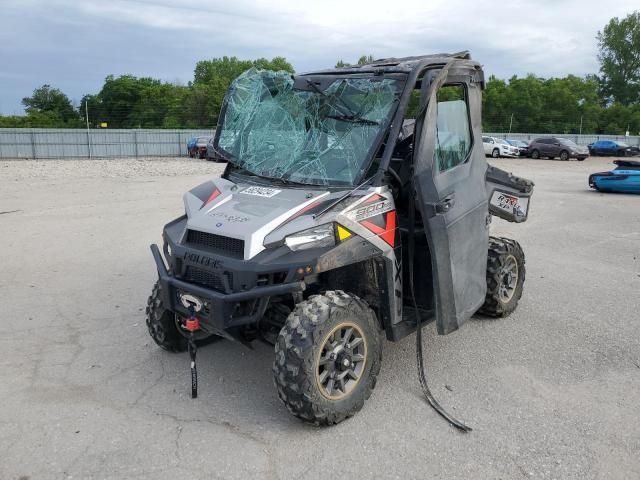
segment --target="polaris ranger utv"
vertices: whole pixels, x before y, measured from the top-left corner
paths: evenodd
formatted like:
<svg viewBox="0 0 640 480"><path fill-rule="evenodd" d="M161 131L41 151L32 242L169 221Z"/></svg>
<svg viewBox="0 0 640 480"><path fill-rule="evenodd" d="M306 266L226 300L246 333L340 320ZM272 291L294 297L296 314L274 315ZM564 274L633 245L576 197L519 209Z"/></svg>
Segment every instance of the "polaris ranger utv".
<svg viewBox="0 0 640 480"><path fill-rule="evenodd" d="M481 137L481 92L485 84L482 67L465 52L375 61L370 64L296 75L251 69L236 79L226 94L214 140L216 153L228 162L223 175L194 188L184 196L185 214L164 226L163 258L157 245L150 246L160 275L146 307L148 330L157 344L170 351L191 350L192 394L196 396L195 349L206 337L219 336L246 344L258 337L275 343L274 378L279 396L292 414L315 424L335 424L356 413L373 391L381 365L383 336L395 342L417 331L420 379L430 403L452 422L428 391L422 368L420 331L423 324L435 319L439 335L454 332L476 312L499 317L512 313L521 297L525 273L524 255L517 241L489 237L491 214L513 222L526 221L533 184L487 165Z"/></svg>

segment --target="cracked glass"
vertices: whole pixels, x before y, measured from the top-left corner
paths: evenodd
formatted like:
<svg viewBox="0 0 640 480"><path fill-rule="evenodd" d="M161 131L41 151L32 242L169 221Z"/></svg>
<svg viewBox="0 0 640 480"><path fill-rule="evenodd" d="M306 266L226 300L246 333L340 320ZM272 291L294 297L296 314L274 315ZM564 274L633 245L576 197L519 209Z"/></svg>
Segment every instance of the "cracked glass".
<svg viewBox="0 0 640 480"><path fill-rule="evenodd" d="M290 73L250 69L237 78L232 84L226 97L223 117L219 123L218 149L235 164L256 175L307 184L328 185L353 185L365 172L393 113L400 86L398 80L378 77L332 77L318 81L305 77L294 78Z"/></svg>

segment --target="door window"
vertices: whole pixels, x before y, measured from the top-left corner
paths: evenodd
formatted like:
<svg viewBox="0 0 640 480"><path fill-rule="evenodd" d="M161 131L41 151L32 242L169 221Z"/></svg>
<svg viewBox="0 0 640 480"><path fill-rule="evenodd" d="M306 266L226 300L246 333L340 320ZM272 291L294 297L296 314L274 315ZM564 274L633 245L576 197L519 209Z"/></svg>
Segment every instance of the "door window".
<svg viewBox="0 0 640 480"><path fill-rule="evenodd" d="M471 132L470 118L465 89L462 85L448 85L439 89L437 97L436 146L434 154L436 163L440 172L448 170L467 161L473 144Z"/></svg>

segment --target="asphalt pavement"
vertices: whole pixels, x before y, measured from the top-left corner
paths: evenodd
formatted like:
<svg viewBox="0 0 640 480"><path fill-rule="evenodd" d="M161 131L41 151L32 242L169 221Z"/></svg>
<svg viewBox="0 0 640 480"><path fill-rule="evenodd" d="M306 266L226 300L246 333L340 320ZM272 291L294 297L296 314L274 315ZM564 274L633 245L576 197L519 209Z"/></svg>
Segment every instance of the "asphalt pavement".
<svg viewBox="0 0 640 480"><path fill-rule="evenodd" d="M200 397L191 400L188 354L171 354L156 347L146 332L144 307L157 273L147 246L161 240L162 225L183 213L181 194L221 171L221 165L195 160L0 161L0 479L127 478L309 478L614 479L640 479L640 196L596 193L587 187L588 173L610 168L611 159L590 158L583 162L492 159L493 163L536 182L529 221L519 225L494 220L493 232L520 240L526 255L526 289L517 311L506 319L474 318L456 333L438 337L432 324L425 329L425 356L431 388L446 409L474 428L468 435L457 432L424 403L417 377L414 336L385 345L381 375L373 395L358 415L332 428L312 427L290 416L277 397L271 375L273 348L257 342L253 351L227 341L214 342L198 351Z"/></svg>

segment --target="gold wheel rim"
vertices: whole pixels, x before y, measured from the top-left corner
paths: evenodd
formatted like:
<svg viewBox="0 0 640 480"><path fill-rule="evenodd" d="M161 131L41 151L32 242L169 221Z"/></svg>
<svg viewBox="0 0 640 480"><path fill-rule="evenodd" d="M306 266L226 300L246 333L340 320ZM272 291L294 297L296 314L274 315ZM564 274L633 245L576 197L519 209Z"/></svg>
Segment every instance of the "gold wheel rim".
<svg viewBox="0 0 640 480"><path fill-rule="evenodd" d="M505 260L502 268L499 289L499 294L501 299L504 303L508 303L513 298L517 285L519 272L516 258L512 255L509 255Z"/></svg>
<svg viewBox="0 0 640 480"><path fill-rule="evenodd" d="M367 343L361 328L353 322L347 321L337 325L325 336L318 351L314 367L317 387L322 395L329 400L340 400L348 396L357 386L362 378L366 367Z"/></svg>

